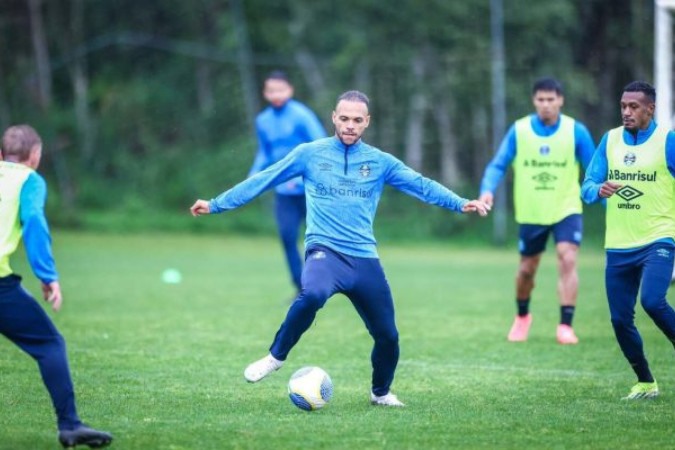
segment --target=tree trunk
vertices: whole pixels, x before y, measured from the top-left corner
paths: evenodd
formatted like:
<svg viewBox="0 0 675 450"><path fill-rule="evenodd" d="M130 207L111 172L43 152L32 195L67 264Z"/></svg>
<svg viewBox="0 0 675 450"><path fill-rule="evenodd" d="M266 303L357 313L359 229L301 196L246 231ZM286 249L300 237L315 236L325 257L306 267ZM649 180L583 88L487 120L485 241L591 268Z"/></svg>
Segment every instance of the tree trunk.
<svg viewBox="0 0 675 450"><path fill-rule="evenodd" d="M52 84L50 68L48 44L47 43L42 12L42 0L28 0L29 12L30 12L31 38L36 62L39 99L39 104L43 110L47 110L51 104L52 98Z"/></svg>
<svg viewBox="0 0 675 450"><path fill-rule="evenodd" d="M40 131L48 151L48 161L52 164L60 196L60 207L62 214L69 221L75 218L76 195L75 182L65 149L74 147L72 137L59 131L53 123L49 120ZM44 72L39 78L41 105L47 113L52 103L51 90L51 70L49 60L49 55L45 39L45 28L41 6L41 0L29 0L31 8L31 26L33 30L33 42L39 68L38 72ZM54 9L47 9L49 19L53 28L66 31L57 35L60 52L64 55L73 49L71 31L67 24L78 14L73 10L74 16L66 16L69 20L60 15L57 3L47 4ZM76 81L74 65L80 61L76 58L69 67L74 90L76 114L82 113L76 109L81 106L78 97L84 90L86 96L86 84L83 84L81 79ZM80 117L78 116L78 130L81 130ZM79 77L84 76L82 71Z"/></svg>
<svg viewBox="0 0 675 450"><path fill-rule="evenodd" d="M473 112L471 119L471 132L474 149L472 153L472 179L480 181L486 166L492 158L493 154L490 140L489 115L486 107L476 104L477 108ZM476 192L478 192L479 186L476 186Z"/></svg>
<svg viewBox="0 0 675 450"><path fill-rule="evenodd" d="M241 84L245 105L247 122L250 129L253 133L255 117L260 109L258 97L258 92L255 81L253 62L253 53L249 38L247 21L243 9L242 0L232 0L230 3L237 44L238 62L238 69L240 73Z"/></svg>
<svg viewBox="0 0 675 450"><path fill-rule="evenodd" d="M406 164L417 171L421 171L423 167L424 155L423 145L424 135L424 121L428 103L426 94L424 90L424 84L427 67L426 56L418 53L411 59L411 66L413 77L413 91L410 98L409 113L407 124L405 159Z"/></svg>
<svg viewBox="0 0 675 450"><path fill-rule="evenodd" d="M396 148L396 130L397 132L396 99L395 90L393 85L392 74L389 70L385 70L384 73L379 73L377 76L378 81L375 85L374 89L378 99L378 111L387 112L379 115L379 121L380 123L378 137L379 145L383 150L391 152Z"/></svg>
<svg viewBox="0 0 675 450"><path fill-rule="evenodd" d="M309 25L311 18L307 13L306 6L295 1L291 1L289 5L292 19L288 22L288 29L290 34L293 39L294 54L294 58L301 71L310 90L315 103L322 106L331 102L327 97L328 90L326 86L326 82L317 59L307 47L304 43L307 39L307 35L306 31Z"/></svg>
<svg viewBox="0 0 675 450"><path fill-rule="evenodd" d="M213 94L212 71L212 66L208 61L201 59L196 61L195 76L197 98L200 112L206 116L211 115L215 107L215 103Z"/></svg>
<svg viewBox="0 0 675 450"><path fill-rule="evenodd" d="M438 127L440 146L440 161L441 165L440 170L440 178L444 185L456 187L461 185L464 181L457 163L459 159L458 154L457 140L454 132L450 115L450 102L446 92L440 92L436 98L433 109L435 121Z"/></svg>
<svg viewBox="0 0 675 450"><path fill-rule="evenodd" d="M3 68L2 64L0 64L0 131L6 129L10 124L11 120L11 116L9 106L5 92L5 87Z"/></svg>
<svg viewBox="0 0 675 450"><path fill-rule="evenodd" d="M327 90L325 81L315 57L313 56L311 52L302 46L295 46L294 58L299 67L300 67L308 86L311 89L312 97L320 101L325 101L324 94Z"/></svg>
<svg viewBox="0 0 675 450"><path fill-rule="evenodd" d="M207 116L211 115L214 111L215 107L215 101L213 91L213 64L209 61L200 57L196 62L195 75L196 88L198 105L201 113ZM216 46L217 26L216 21L220 14L220 12L213 2L208 2L207 10L199 13L199 16L195 22L197 30L195 32L203 38L207 45L212 46Z"/></svg>
<svg viewBox="0 0 675 450"><path fill-rule="evenodd" d="M430 75L433 92L433 116L437 126L440 145L440 178L443 184L450 186L457 187L463 183L463 179L458 164L459 159L456 136L453 127L453 123L450 116L451 100L448 94L449 89L445 80L445 73L452 71L449 69L441 68L438 58L438 53L434 49L430 54Z"/></svg>
<svg viewBox="0 0 675 450"><path fill-rule="evenodd" d="M82 158L86 164L91 161L94 155L94 134L93 123L90 112L88 94L89 81L86 69L86 55L79 55L74 59L70 70L75 102L75 111L80 144L80 151ZM73 0L71 12L71 48L76 48L84 44L84 0Z"/></svg>

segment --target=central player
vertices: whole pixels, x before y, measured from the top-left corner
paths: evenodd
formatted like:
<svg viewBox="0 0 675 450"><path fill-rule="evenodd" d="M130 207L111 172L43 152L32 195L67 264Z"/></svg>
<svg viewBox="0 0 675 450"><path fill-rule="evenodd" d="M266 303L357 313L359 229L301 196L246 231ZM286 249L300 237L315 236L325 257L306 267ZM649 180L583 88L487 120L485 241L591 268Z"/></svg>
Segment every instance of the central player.
<svg viewBox="0 0 675 450"><path fill-rule="evenodd" d="M349 91L339 96L332 118L335 129L335 136L300 145L280 161L211 200L197 200L191 208L192 215L224 212L244 205L266 190L296 176L302 176L306 187L307 210L306 247L306 261L302 276L302 289L289 309L285 320L276 334L268 355L248 366L243 374L249 382L257 382L282 366L292 348L313 322L317 313L333 294L342 293L348 297L364 322L374 342L371 358L373 368L371 396L371 404L387 406L405 406L390 390L399 356L399 343L391 291L379 260L373 230L373 223L378 203L385 183L427 203L458 212L476 212L482 216L487 215L489 207L481 201L463 199L440 184L419 174L391 155L365 143L360 139L370 123L369 101L366 95L358 91Z"/></svg>

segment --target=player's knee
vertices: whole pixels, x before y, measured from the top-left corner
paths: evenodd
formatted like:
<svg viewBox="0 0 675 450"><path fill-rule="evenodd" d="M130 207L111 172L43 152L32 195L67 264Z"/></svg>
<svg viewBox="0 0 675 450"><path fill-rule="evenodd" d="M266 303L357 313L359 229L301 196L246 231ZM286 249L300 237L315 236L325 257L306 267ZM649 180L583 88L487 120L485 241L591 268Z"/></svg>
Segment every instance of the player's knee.
<svg viewBox="0 0 675 450"><path fill-rule="evenodd" d="M397 347L399 340L399 335L397 329L389 329L383 330L378 332L374 337L375 341L379 344L389 347Z"/></svg>
<svg viewBox="0 0 675 450"><path fill-rule="evenodd" d="M574 269L576 264L576 253L569 251L571 252L564 252L558 256L558 260L560 267L562 271L570 271Z"/></svg>
<svg viewBox="0 0 675 450"><path fill-rule="evenodd" d="M66 344L65 340L61 334L57 332L48 342L48 345L56 351L61 351L65 352L66 350Z"/></svg>
<svg viewBox="0 0 675 450"><path fill-rule="evenodd" d="M62 361L66 354L66 342L62 335L57 332L57 333L42 340L40 345L32 347L30 352L31 356L39 362L39 364L45 364L50 365L57 361Z"/></svg>
<svg viewBox="0 0 675 450"><path fill-rule="evenodd" d="M321 308L325 303L329 297L330 293L328 289L318 286L305 286L298 297L298 301L307 306L317 309Z"/></svg>
<svg viewBox="0 0 675 450"><path fill-rule="evenodd" d="M627 329L632 327L634 323L633 317L612 317L611 322L614 329L619 331Z"/></svg>
<svg viewBox="0 0 675 450"><path fill-rule="evenodd" d="M666 305L665 299L661 298L646 296L642 296L641 300L641 304L646 313L651 317L657 316L661 313Z"/></svg>
<svg viewBox="0 0 675 450"><path fill-rule="evenodd" d="M521 266L518 271L517 276L519 280L526 282L533 282L534 278L535 272L532 268L528 267L523 267Z"/></svg>

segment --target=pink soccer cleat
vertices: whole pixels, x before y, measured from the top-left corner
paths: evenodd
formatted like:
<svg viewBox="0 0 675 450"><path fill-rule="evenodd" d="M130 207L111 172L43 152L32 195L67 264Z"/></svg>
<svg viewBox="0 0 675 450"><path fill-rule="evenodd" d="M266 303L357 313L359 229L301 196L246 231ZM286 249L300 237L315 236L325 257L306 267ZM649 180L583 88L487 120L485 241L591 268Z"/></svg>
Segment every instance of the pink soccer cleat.
<svg viewBox="0 0 675 450"><path fill-rule="evenodd" d="M577 344L579 340L578 339L572 327L564 324L560 324L557 328L557 340L559 343L564 345Z"/></svg>
<svg viewBox="0 0 675 450"><path fill-rule="evenodd" d="M528 337L529 331L532 321L532 314L528 314L524 316L516 316L513 324L509 332L508 337L508 341L515 342L522 342L526 341Z"/></svg>

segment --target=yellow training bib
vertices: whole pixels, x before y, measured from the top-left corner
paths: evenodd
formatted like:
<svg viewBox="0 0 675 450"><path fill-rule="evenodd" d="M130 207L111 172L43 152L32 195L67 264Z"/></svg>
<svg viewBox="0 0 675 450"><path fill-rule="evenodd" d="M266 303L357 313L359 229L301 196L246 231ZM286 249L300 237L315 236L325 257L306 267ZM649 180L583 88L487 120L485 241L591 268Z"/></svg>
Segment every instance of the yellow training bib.
<svg viewBox="0 0 675 450"><path fill-rule="evenodd" d="M668 170L665 152L666 139L669 131L666 127L657 126L650 138L640 145L630 146L623 141L623 126L609 131L607 142L608 180L623 185L616 193L607 199L607 211L605 247L609 249L625 249L639 247L663 238L675 238L675 180Z"/></svg>
<svg viewBox="0 0 675 450"><path fill-rule="evenodd" d="M571 214L580 214L582 210L579 181L580 172L575 152L574 119L568 116L561 115L559 128L552 136L539 136L533 131L530 116L517 120L515 125L517 153L513 162L514 176L514 200L516 221L521 224L553 225Z"/></svg>
<svg viewBox="0 0 675 450"><path fill-rule="evenodd" d="M15 251L21 239L22 231L20 224L19 215L20 196L21 190L26 180L33 170L23 164L19 164L0 161L0 278L13 274L9 264L10 255Z"/></svg>

